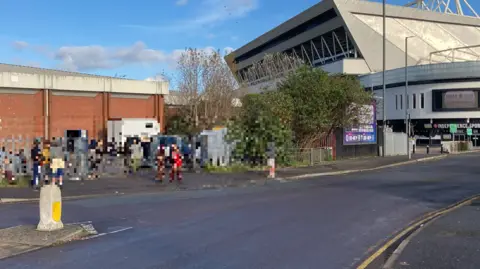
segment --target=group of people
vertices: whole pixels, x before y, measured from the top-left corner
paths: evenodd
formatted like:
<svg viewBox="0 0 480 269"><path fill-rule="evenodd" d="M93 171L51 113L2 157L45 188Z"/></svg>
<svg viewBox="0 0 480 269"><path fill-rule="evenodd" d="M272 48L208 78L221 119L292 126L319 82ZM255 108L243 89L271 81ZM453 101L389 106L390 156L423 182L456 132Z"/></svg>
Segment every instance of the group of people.
<svg viewBox="0 0 480 269"><path fill-rule="evenodd" d="M40 141L36 140L33 144L31 149L30 156L32 163L32 177L30 181L31 187L37 190L41 183L48 184L50 181L54 184L58 183L60 187L63 185L63 170L65 166L64 156L62 146L60 142L53 139L53 147L50 141L43 141L43 149L41 149ZM3 146L0 151L0 156L1 160L0 165L0 172L4 179L11 184L15 184L17 179L14 175L27 175L28 168L28 161L24 150L20 149L15 155L12 151L7 152L7 150Z"/></svg>
<svg viewBox="0 0 480 269"><path fill-rule="evenodd" d="M0 177L4 176L3 177L11 184L15 183L15 172L20 173L26 174L26 167L27 159L22 148L15 154L11 151L7 152L6 148L2 147L0 150ZM15 157L20 162L13 162Z"/></svg>
<svg viewBox="0 0 480 269"><path fill-rule="evenodd" d="M33 169L31 184L32 188L38 189L42 180L44 184L57 184L61 189L63 186L63 178L65 166L65 156L62 143L54 138L51 142L47 140L43 142L43 149L40 148L40 141L35 141L31 150L32 169Z"/></svg>
<svg viewBox="0 0 480 269"><path fill-rule="evenodd" d="M90 179L94 179L94 178L98 179L101 173L100 168L102 164L103 160L103 141L101 140L95 141L97 140L93 140L90 142L89 149L88 157L89 169L88 178Z"/></svg>
<svg viewBox="0 0 480 269"><path fill-rule="evenodd" d="M156 155L157 167L157 176L156 181L162 183L165 176L165 168L168 161L171 165L170 178L169 182L172 183L175 179L176 175L178 182L182 182L182 172L183 156L179 148L175 143L170 146L171 151L169 155L166 153L167 147L163 145L158 146Z"/></svg>
<svg viewBox="0 0 480 269"><path fill-rule="evenodd" d="M31 148L30 154L32 169L31 187L37 190L43 184L56 184L62 189L64 180L63 180L66 161L66 154L61 140L53 138L51 141L45 140L42 142L35 140ZM163 182L166 175L166 168L170 167L169 182L182 181L182 168L184 155L177 144L161 144L154 155L157 166L156 182ZM22 149L20 150L15 160L20 160L21 165L12 161L12 156L4 148L0 150L0 172L10 183L15 181L15 175L22 174L27 175L27 157ZM133 139L132 143L125 145L126 153L125 163L131 172L136 172L145 157L145 149L139 139ZM88 178L98 178L100 173L99 169L103 161L103 142L100 140L89 144L88 159L89 167ZM109 147L108 151L112 157L117 156L117 151L115 147Z"/></svg>

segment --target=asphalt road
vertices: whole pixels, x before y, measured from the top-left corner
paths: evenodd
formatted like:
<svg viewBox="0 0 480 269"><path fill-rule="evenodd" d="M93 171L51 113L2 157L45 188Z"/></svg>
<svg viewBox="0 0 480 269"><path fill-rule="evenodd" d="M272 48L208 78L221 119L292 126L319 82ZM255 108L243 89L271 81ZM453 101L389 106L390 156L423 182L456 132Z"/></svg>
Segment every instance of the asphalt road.
<svg viewBox="0 0 480 269"><path fill-rule="evenodd" d="M480 183L478 179L480 154L450 156L440 161L422 163L362 173L327 177L283 183L278 182L259 187L197 191L100 198L64 202L64 223L91 220L100 233L129 229L96 238L45 249L0 261L0 268L60 268L116 268L199 268L212 269L216 268L255 269L309 268L336 269L353 267L390 236L416 218L427 212L440 208L480 192ZM35 224L38 220L38 207L33 204L17 204L13 205L0 205L0 227L30 223Z"/></svg>

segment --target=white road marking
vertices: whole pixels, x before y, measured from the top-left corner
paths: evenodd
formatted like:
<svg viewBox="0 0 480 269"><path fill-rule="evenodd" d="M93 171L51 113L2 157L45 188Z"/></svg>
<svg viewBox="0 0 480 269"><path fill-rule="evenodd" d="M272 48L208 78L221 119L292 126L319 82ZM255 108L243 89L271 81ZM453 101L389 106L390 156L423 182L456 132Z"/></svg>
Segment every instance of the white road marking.
<svg viewBox="0 0 480 269"><path fill-rule="evenodd" d="M132 229L134 227L127 227L125 228L120 229L110 232L106 233L108 234L112 234L128 230Z"/></svg>
<svg viewBox="0 0 480 269"><path fill-rule="evenodd" d="M93 222L91 221L83 221L81 222L67 223L66 224L66 225L70 225L83 224L90 224Z"/></svg>
<svg viewBox="0 0 480 269"><path fill-rule="evenodd" d="M109 232L100 233L96 235L90 236L83 239L86 240L87 240L96 238L111 234L113 234L128 230L133 229L133 227L126 227L124 228L123 228Z"/></svg>

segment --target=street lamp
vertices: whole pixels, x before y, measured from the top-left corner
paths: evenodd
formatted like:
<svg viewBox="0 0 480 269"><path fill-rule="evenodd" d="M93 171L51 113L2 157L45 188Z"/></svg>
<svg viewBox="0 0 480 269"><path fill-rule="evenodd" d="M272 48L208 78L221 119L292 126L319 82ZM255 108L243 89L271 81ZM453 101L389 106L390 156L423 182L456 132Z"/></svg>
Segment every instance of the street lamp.
<svg viewBox="0 0 480 269"><path fill-rule="evenodd" d="M408 159L411 159L410 143L409 139L410 127L410 123L408 111L409 110L408 91L408 40L417 36L409 36L405 38L405 97L404 99L406 103L405 106L405 126L406 130L407 148Z"/></svg>
<svg viewBox="0 0 480 269"><path fill-rule="evenodd" d="M385 72L386 68L386 13L386 0L383 0L383 53L383 70L382 74L383 88L383 96L382 94L383 100L382 99L383 109L383 138L382 153L382 157L386 157L386 147L385 149L386 143L386 100L385 102L386 96Z"/></svg>

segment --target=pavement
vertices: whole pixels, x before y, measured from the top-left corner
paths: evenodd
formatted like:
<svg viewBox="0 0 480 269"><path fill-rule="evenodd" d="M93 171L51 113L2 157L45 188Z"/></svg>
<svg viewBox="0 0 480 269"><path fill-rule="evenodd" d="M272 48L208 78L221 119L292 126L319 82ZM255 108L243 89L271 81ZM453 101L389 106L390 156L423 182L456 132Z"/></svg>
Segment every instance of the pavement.
<svg viewBox="0 0 480 269"><path fill-rule="evenodd" d="M161 183L155 183L153 172L147 172L127 177L107 177L95 180L75 181L65 181L62 193L63 198L74 198L107 195L122 195L138 193L166 192L170 191L187 190L193 190L247 185L252 184L260 184L264 182L267 177L260 173L242 174L220 174L192 173L186 172L181 183L177 182L169 183L168 179ZM39 198L39 192L28 188L0 188L0 202L13 202Z"/></svg>
<svg viewBox="0 0 480 269"><path fill-rule="evenodd" d="M211 189L229 187L242 187L254 185L263 185L267 183L267 171L252 171L241 173L207 173L203 172L197 173L189 172L185 172L183 181L180 185L176 182L171 184L167 182L160 184L153 181L155 174L151 171L143 171L131 176L112 177L112 176L102 178L98 180L74 181L66 181L62 194L64 198L74 198L103 195L122 195L138 193L165 192L183 190L188 190ZM446 155L433 154L429 155L423 154L415 154L410 161L404 156L394 156L385 158L375 157L335 161L336 162L327 162L323 165L319 165L310 167L277 169L276 176L276 180L290 180L343 173L348 173L374 169L396 165L415 162L422 160L435 159L441 157L446 157ZM30 200L39 198L39 193L27 188L0 188L0 203L29 201Z"/></svg>
<svg viewBox="0 0 480 269"><path fill-rule="evenodd" d="M0 229L0 260L3 259L43 248L76 240L91 234L81 225L77 224L72 225L65 225L63 229L49 232L45 232L37 231L35 225L23 225L2 229Z"/></svg>
<svg viewBox="0 0 480 269"><path fill-rule="evenodd" d="M434 220L426 225L408 239L400 251L400 255L395 260L393 268L398 269L452 269L456 268L463 269L475 269L479 267L480 261L480 200L477 199L471 203L442 216Z"/></svg>
<svg viewBox="0 0 480 269"><path fill-rule="evenodd" d="M310 179L286 181L272 181L265 185L217 189L103 197L64 201L62 214L64 223L90 221L102 236L39 250L0 261L0 268L71 269L82 268L149 268L201 268L210 269L223 268L232 269L259 268L263 269L312 268L332 269L355 268L386 242L414 220L431 212L443 208L480 192L479 170L480 154L453 155L433 162L424 162L342 175L324 176L319 181L316 176ZM0 228L38 222L38 205L32 203L0 204Z"/></svg>
<svg viewBox="0 0 480 269"><path fill-rule="evenodd" d="M318 176L341 173L347 173L356 172L388 167L398 165L415 163L421 161L434 160L446 157L449 155L443 155L439 154L414 154L410 160L409 160L407 156L390 156L385 158L379 157L369 157L353 159L348 159L331 162L327 162L323 165L298 168L292 168L278 169L276 173L279 179L299 179Z"/></svg>

